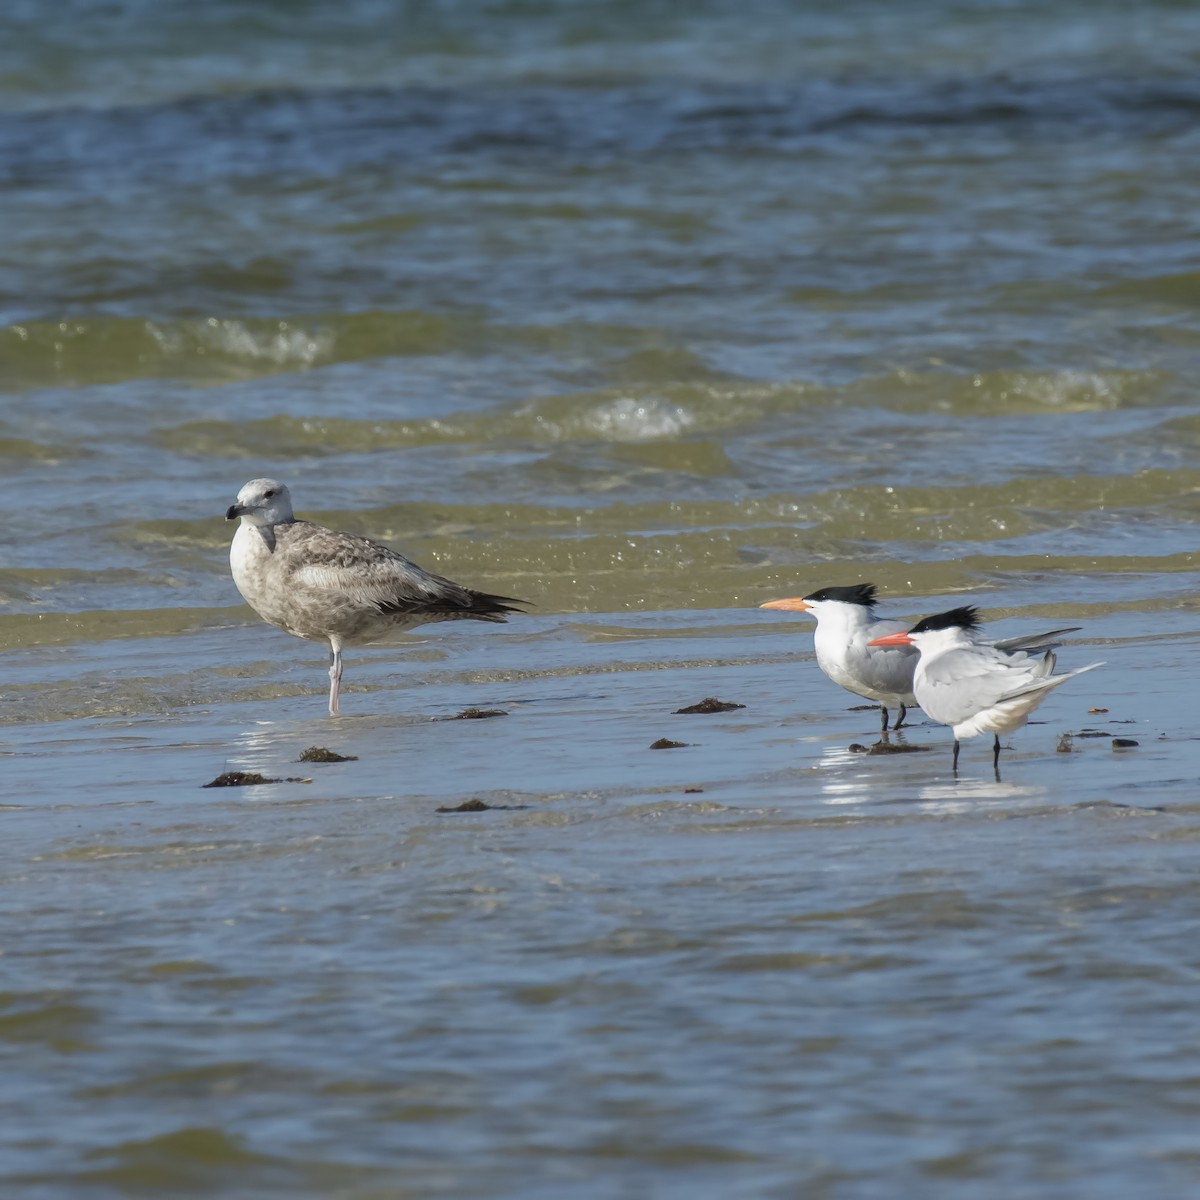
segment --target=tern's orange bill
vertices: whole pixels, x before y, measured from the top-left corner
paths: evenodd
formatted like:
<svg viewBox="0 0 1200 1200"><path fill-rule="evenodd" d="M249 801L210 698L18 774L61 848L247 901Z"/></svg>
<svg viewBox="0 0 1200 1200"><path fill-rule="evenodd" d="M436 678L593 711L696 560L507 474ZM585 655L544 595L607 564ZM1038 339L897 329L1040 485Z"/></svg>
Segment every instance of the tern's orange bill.
<svg viewBox="0 0 1200 1200"><path fill-rule="evenodd" d="M810 607L803 598L792 598L776 600L762 604L759 608L802 612L810 610Z"/></svg>
<svg viewBox="0 0 1200 1200"><path fill-rule="evenodd" d="M910 645L914 644L908 632L903 631L878 638L868 642L868 646L891 647Z"/></svg>

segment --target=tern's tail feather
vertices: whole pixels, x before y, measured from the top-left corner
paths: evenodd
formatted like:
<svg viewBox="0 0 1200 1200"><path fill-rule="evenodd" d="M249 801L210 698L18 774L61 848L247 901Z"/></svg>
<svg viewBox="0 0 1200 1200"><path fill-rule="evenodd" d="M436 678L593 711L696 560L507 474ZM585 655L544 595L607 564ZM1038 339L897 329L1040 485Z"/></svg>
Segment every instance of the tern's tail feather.
<svg viewBox="0 0 1200 1200"><path fill-rule="evenodd" d="M1080 674L1085 674L1089 671L1094 671L1098 667L1104 666L1103 662L1088 662L1087 667L1076 667L1074 671L1064 671L1059 677L1049 673L1034 685L1033 691L1051 691L1062 686L1069 679L1073 679ZM1051 671L1054 663L1054 655L1046 651L1046 657L1051 661Z"/></svg>
<svg viewBox="0 0 1200 1200"><path fill-rule="evenodd" d="M1096 662L1070 672L1059 675L1037 677L1022 687L1001 697L993 704L953 726L956 738L973 737L985 731L1000 734L1010 733L1024 723L1032 711L1045 699L1049 692L1073 678L1105 664Z"/></svg>
<svg viewBox="0 0 1200 1200"><path fill-rule="evenodd" d="M1053 691L1076 676L1103 666L1103 662L1088 662L1087 667L1076 667L1074 671L1067 671L1058 676L1053 676L1048 672L1039 675L1021 688L1016 689L1001 697L1000 704L1018 700L1023 696L1042 696L1043 692ZM1054 655L1047 653L1045 658L1054 662ZM1034 702L1034 708L1041 701Z"/></svg>
<svg viewBox="0 0 1200 1200"><path fill-rule="evenodd" d="M1107 664L1103 661L1099 661L1066 673L1060 677L1065 680L1082 674Z"/></svg>
<svg viewBox="0 0 1200 1200"><path fill-rule="evenodd" d="M1077 676L1104 665L1104 662L1096 662L1086 666L1058 675L1048 674L1036 680L1028 689L1024 689L1016 694L1048 692ZM1048 652L1047 657L1053 667L1054 655Z"/></svg>

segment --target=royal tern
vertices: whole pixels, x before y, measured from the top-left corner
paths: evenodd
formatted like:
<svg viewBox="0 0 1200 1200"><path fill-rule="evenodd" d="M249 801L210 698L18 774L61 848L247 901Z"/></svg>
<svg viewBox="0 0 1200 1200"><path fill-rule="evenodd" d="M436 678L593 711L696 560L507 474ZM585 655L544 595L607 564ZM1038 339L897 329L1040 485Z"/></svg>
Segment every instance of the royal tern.
<svg viewBox="0 0 1200 1200"><path fill-rule="evenodd" d="M761 604L761 608L812 613L818 624L813 639L818 665L832 681L854 694L881 703L882 732L888 731L888 707L900 708L892 730L900 729L909 707L919 703L914 694L913 679L919 654L915 644L886 649L878 648L875 639L895 633L908 633L910 622L880 617L875 610L877 588L870 583L847 586L825 587L802 598L784 599ZM1056 648L1063 635L1076 631L1076 626L989 643L1005 654Z"/></svg>
<svg viewBox="0 0 1200 1200"><path fill-rule="evenodd" d="M246 483L226 513L226 520L242 519L231 544L230 561L234 582L247 603L266 621L294 636L330 644L329 715L338 716L343 647L376 639L386 633L410 629L423 623L460 619L502 622L524 602L473 590L426 571L385 546L361 536L332 530L294 517L288 487L273 479L256 479Z"/></svg>
<svg viewBox="0 0 1200 1200"><path fill-rule="evenodd" d="M907 632L910 623L880 618L874 611L877 589L872 583L825 587L800 598L775 600L759 606L766 609L812 613L817 623L814 640L817 662L821 670L834 682L853 694L880 703L882 732L888 730L888 707L898 707L899 712L893 728L900 729L909 705L917 705L913 692L913 675L918 655L915 647L893 650L872 648L872 639L899 632Z"/></svg>
<svg viewBox="0 0 1200 1200"><path fill-rule="evenodd" d="M1021 726L1050 691L1076 676L1102 665L1098 662L1061 675L1052 675L1057 660L1051 649L1037 658L1021 651L1004 650L1005 643L989 643L980 635L977 608L965 606L924 618L906 632L898 632L875 638L870 644L877 647L917 648L919 655L912 683L917 702L929 718L952 727L954 735L953 766L956 771L961 740L987 732L994 733L993 766L998 769L1001 733L1009 733Z"/></svg>

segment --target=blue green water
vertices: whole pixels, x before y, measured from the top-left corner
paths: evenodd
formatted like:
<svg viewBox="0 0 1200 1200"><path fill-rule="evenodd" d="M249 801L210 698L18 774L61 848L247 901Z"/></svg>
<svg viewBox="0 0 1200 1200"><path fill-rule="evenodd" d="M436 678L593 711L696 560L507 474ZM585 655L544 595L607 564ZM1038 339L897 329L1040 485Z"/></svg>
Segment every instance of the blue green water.
<svg viewBox="0 0 1200 1200"><path fill-rule="evenodd" d="M123 3L17 1L0 7L0 810L0 1195L28 1200L145 1197L959 1197L1191 1197L1200 1171L1195 1007L1197 490L1200 486L1200 8L1190 3L740 3ZM950 775L948 731L919 720L907 738L932 752L864 758L877 721L818 673L808 624L756 608L764 600L870 579L898 615L976 601L1001 633L1077 624L1061 666L1107 665L1055 693L1008 746L999 781L980 740ZM285 478L301 514L388 541L433 570L537 605L505 628L451 624L347 655L341 722L325 719L323 653L265 626L237 601L221 516L247 478ZM226 792L199 786L229 768L307 779ZM674 716L676 707L713 695L747 706L718 716ZM295 761L313 743L359 757L330 767ZM442 721L469 705L508 711L492 721ZM438 813L477 797L492 811Z"/></svg>

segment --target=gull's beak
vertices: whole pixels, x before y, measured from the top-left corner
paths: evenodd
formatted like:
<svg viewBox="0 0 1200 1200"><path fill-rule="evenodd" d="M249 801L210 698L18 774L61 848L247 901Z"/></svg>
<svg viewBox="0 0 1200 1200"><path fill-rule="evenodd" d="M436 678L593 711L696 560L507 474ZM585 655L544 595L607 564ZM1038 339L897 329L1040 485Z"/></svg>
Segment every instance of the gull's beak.
<svg viewBox="0 0 1200 1200"><path fill-rule="evenodd" d="M231 506L226 510L225 519L228 521L236 520L246 512L249 511L244 507L236 504Z"/></svg>
<svg viewBox="0 0 1200 1200"><path fill-rule="evenodd" d="M806 611L810 611L810 607L803 598L792 598L790 599L782 599L768 602L759 606L763 609L770 609L802 612Z"/></svg>
<svg viewBox="0 0 1200 1200"><path fill-rule="evenodd" d="M889 647L896 647L900 646L913 645L913 641L908 632L903 631L875 639L867 643L868 646Z"/></svg>

